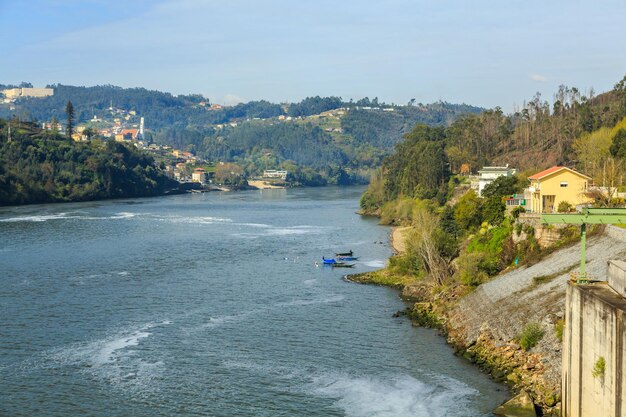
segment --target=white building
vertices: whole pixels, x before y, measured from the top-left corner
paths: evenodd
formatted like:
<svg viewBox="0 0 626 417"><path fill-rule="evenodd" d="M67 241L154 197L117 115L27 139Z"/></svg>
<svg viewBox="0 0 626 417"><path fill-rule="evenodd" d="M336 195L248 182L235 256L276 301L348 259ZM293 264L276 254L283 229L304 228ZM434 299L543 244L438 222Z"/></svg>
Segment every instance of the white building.
<svg viewBox="0 0 626 417"><path fill-rule="evenodd" d="M2 91L7 99L13 99L21 97L33 97L40 98L54 95L54 90L51 88L15 88L13 89L7 89Z"/></svg>
<svg viewBox="0 0 626 417"><path fill-rule="evenodd" d="M495 166L493 167L484 167L479 171L478 188L478 195L481 196L483 191L486 186L494 181L498 178L504 176L508 177L512 176L516 173L516 169L512 168L508 166L500 167Z"/></svg>
<svg viewBox="0 0 626 417"><path fill-rule="evenodd" d="M289 171L283 170L265 170L263 176L265 178L276 178L284 180L287 178L288 172Z"/></svg>

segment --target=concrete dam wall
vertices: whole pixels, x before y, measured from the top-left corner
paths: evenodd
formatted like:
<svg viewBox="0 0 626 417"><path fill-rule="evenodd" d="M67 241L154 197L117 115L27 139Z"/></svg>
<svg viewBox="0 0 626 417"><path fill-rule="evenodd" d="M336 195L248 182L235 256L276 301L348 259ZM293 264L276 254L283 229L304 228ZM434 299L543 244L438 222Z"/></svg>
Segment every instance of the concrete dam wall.
<svg viewBox="0 0 626 417"><path fill-rule="evenodd" d="M582 285L571 283L567 286L566 303L566 321L563 342L562 393L562 416L567 417L621 417L626 410L626 383L623 379L626 374L626 329L624 325L626 320L626 262L613 260L608 262L607 282Z"/></svg>

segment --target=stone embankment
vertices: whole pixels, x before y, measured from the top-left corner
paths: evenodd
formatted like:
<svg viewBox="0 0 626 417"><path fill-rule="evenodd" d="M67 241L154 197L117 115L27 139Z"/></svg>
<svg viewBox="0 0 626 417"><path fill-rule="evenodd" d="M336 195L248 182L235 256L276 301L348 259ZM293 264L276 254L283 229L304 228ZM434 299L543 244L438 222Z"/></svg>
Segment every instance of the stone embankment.
<svg viewBox="0 0 626 417"><path fill-rule="evenodd" d="M439 327L447 334L448 340L463 356L491 374L495 379L508 383L516 391L527 391L545 415L560 416L560 391L562 355L562 334L565 306L566 288L570 272L576 271L580 263L580 246L577 244L554 252L532 266L525 266L505 272L465 296L453 296L446 299L423 283L404 285L403 297L417 301L408 315L424 324ZM587 272L598 279L605 279L607 262L612 259L626 259L626 230L608 225L603 232L588 239L587 252ZM542 334L533 346L524 351L519 338L530 325L540 329ZM396 252L400 249L398 233L393 241ZM368 281L360 277L359 282Z"/></svg>

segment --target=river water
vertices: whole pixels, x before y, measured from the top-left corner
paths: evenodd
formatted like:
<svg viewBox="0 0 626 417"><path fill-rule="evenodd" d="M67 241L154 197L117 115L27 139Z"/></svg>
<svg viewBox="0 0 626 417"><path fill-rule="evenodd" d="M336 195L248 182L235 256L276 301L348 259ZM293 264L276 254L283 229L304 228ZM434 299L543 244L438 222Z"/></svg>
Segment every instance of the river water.
<svg viewBox="0 0 626 417"><path fill-rule="evenodd" d="M201 194L146 199L4 208L0 210L0 416L413 416L490 416L493 408L507 397L505 390L460 358L455 357L445 341L432 330L413 328L407 319L391 317L404 306L393 289L349 283L342 278L346 270L314 265L323 256L352 249L360 258L354 272L380 268L389 256L388 229L355 214L363 188L330 188Z"/></svg>

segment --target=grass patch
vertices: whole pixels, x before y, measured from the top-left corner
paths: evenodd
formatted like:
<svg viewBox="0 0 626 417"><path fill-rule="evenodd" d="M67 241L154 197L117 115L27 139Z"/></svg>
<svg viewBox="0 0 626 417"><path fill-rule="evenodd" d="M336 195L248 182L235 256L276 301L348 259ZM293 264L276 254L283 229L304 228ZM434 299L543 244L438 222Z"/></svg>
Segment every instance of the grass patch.
<svg viewBox="0 0 626 417"><path fill-rule="evenodd" d="M380 269L382 270L348 275L347 279L354 282L379 285L400 288L404 287L404 286L418 282L420 280L414 275L400 275L392 273L387 269Z"/></svg>
<svg viewBox="0 0 626 417"><path fill-rule="evenodd" d="M533 322L526 325L519 337L520 346L526 351L530 350L533 347L540 341L544 334L544 332L539 324Z"/></svg>
<svg viewBox="0 0 626 417"><path fill-rule="evenodd" d="M563 334L565 321L564 319L560 319L558 320L557 320L554 326L555 326L555 333L558 340L562 343L563 339Z"/></svg>

